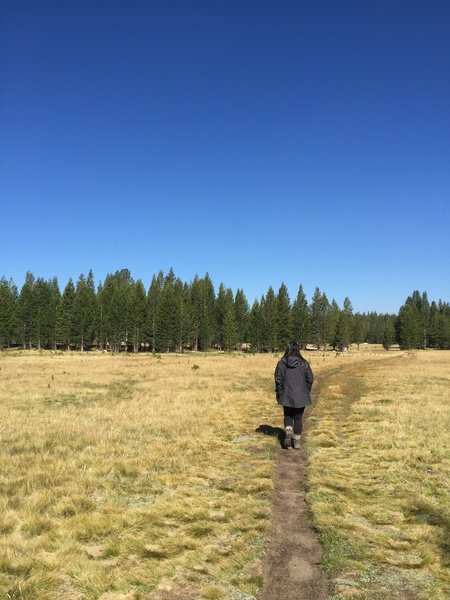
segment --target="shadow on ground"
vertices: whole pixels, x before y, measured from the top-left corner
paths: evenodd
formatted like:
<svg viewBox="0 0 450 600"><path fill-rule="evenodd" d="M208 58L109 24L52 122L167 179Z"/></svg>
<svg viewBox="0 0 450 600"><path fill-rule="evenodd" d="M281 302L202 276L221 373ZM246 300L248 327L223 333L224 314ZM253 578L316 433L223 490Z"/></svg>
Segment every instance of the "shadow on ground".
<svg viewBox="0 0 450 600"><path fill-rule="evenodd" d="M284 447L285 433L283 429L279 427L273 427L267 424L261 424L256 430L256 432L273 437L277 438L279 442L281 447Z"/></svg>

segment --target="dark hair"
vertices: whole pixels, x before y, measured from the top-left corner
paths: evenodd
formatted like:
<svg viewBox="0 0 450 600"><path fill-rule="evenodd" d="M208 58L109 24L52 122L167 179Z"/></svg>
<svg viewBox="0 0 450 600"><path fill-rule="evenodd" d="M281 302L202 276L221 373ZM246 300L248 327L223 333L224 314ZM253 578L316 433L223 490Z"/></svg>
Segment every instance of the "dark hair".
<svg viewBox="0 0 450 600"><path fill-rule="evenodd" d="M299 344L296 342L292 342L287 344L284 354L283 358L287 358L290 356L294 356L299 357L302 363L306 361L305 360L303 356L301 355L300 348Z"/></svg>

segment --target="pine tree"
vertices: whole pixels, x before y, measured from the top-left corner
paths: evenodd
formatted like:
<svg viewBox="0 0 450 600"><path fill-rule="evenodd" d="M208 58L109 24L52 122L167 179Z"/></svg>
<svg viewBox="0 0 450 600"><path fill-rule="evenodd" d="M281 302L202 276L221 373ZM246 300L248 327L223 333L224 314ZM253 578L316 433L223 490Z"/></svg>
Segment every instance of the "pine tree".
<svg viewBox="0 0 450 600"><path fill-rule="evenodd" d="M320 292L320 288L316 287L312 300L310 308L311 314L311 327L313 340L318 348L324 347L326 345L327 337L327 323L329 307L329 302L325 294Z"/></svg>
<svg viewBox="0 0 450 600"><path fill-rule="evenodd" d="M290 299L286 285L282 283L279 289L277 297L277 321L278 325L277 332L277 341L276 346L279 348L284 348L292 339L293 334L292 331L292 317Z"/></svg>
<svg viewBox="0 0 450 600"><path fill-rule="evenodd" d="M426 291L421 294L418 290L414 290L411 296L407 301L414 305L418 311L420 327L420 343L418 347L426 349L428 345L428 341L430 322L430 306Z"/></svg>
<svg viewBox="0 0 450 600"><path fill-rule="evenodd" d="M237 328L237 333L239 348L241 349L243 344L247 341L247 337L249 316L249 305L243 290L241 289L237 289L234 303Z"/></svg>
<svg viewBox="0 0 450 600"><path fill-rule="evenodd" d="M129 322L127 328L131 335L131 339L133 347L133 352L137 353L141 343L144 343L146 325L147 309L147 295L143 283L140 279L130 284L130 288L128 296L128 314Z"/></svg>
<svg viewBox="0 0 450 600"><path fill-rule="evenodd" d="M98 307L96 323L97 321L97 328L98 344L101 349L110 349L114 350L112 338L113 334L113 324L111 324L110 314L110 310L114 288L114 280L113 275L107 274L104 282L99 284L97 295L97 305Z"/></svg>
<svg viewBox="0 0 450 600"><path fill-rule="evenodd" d="M92 271L90 271L86 279L83 274L80 275L76 285L73 309L73 323L75 332L74 341L79 347L80 351L83 351L93 343L95 318L96 314L96 304L97 300L95 292L94 280Z"/></svg>
<svg viewBox="0 0 450 600"><path fill-rule="evenodd" d="M261 305L264 329L263 332L263 345L269 352L273 352L277 348L278 336L278 307L277 298L272 287L270 286L265 297L262 298Z"/></svg>
<svg viewBox="0 0 450 600"><path fill-rule="evenodd" d="M176 325L175 351L182 352L186 341L185 318L184 320L185 307L184 303L183 282L178 277L174 283L174 295L176 306L174 317Z"/></svg>
<svg viewBox="0 0 450 600"><path fill-rule="evenodd" d="M421 297L420 308L421 325L422 345L423 349L426 349L429 344L428 336L429 338L430 318L430 304L428 300L427 293L424 291Z"/></svg>
<svg viewBox="0 0 450 600"><path fill-rule="evenodd" d="M94 333L95 343L98 349L104 351L106 344L105 334L104 317L104 306L103 285L101 281L100 281L97 287L96 298L96 311L94 323Z"/></svg>
<svg viewBox="0 0 450 600"><path fill-rule="evenodd" d="M164 351L174 351L177 346L179 337L178 334L179 331L177 314L179 309L175 292L174 283L174 278L171 270L165 279L160 298L157 315L157 350Z"/></svg>
<svg viewBox="0 0 450 600"><path fill-rule="evenodd" d="M450 305L440 300L437 302L432 302L430 310L430 345L435 348L441 350L450 348Z"/></svg>
<svg viewBox="0 0 450 600"><path fill-rule="evenodd" d="M343 310L340 312L337 324L336 331L335 344L338 350L342 351L348 348L351 340L353 309L350 299L346 297L343 304Z"/></svg>
<svg viewBox="0 0 450 600"><path fill-rule="evenodd" d="M219 349L223 349L224 345L224 324L225 316L227 305L227 298L226 300L227 291L223 283L220 283L217 296L216 303L216 308L215 315L216 313L217 333L216 344L218 345Z"/></svg>
<svg viewBox="0 0 450 600"><path fill-rule="evenodd" d="M59 325L59 313L61 305L61 295L57 278L55 277L49 280L50 296L49 316L50 322L50 341L52 349L56 351L59 335L58 329Z"/></svg>
<svg viewBox="0 0 450 600"><path fill-rule="evenodd" d="M191 294L190 287L182 282L180 278L176 278L174 273L171 268L169 273L164 280L162 287L158 295L158 306L156 314L156 349L164 351L182 351L185 346L192 347L195 335L191 307Z"/></svg>
<svg viewBox="0 0 450 600"><path fill-rule="evenodd" d="M332 299L328 312L327 319L326 336L326 340L328 344L332 346L333 350L336 350L338 346L338 341L339 335L338 326L340 319L341 315L341 311L335 299Z"/></svg>
<svg viewBox="0 0 450 600"><path fill-rule="evenodd" d="M35 315L35 278L33 274L28 271L25 277L25 281L21 289L18 300L18 311L19 335L23 348L32 348L33 332L33 322Z"/></svg>
<svg viewBox="0 0 450 600"><path fill-rule="evenodd" d="M198 351L199 347L202 313L202 305L203 287L198 275L196 275L190 287L190 302L192 326L192 343L194 351Z"/></svg>
<svg viewBox="0 0 450 600"><path fill-rule="evenodd" d="M225 349L229 350L237 345L239 341L238 330L238 324L236 314L236 306L232 290L225 287L222 282L219 287L216 303L216 316L217 330L218 334L216 343L220 349Z"/></svg>
<svg viewBox="0 0 450 600"><path fill-rule="evenodd" d="M0 280L0 350L9 347L13 342L16 327L17 289L12 280L8 281L3 276Z"/></svg>
<svg viewBox="0 0 450 600"><path fill-rule="evenodd" d="M441 335L441 348L446 350L450 349L450 303L446 302L439 301L441 318L441 329L440 327Z"/></svg>
<svg viewBox="0 0 450 600"><path fill-rule="evenodd" d="M308 304L306 296L303 290L303 286L300 284L296 299L293 301L292 310L293 332L293 339L297 341L302 349L304 348L308 342L311 334L311 323Z"/></svg>
<svg viewBox="0 0 450 600"><path fill-rule="evenodd" d="M39 276L35 281L34 288L34 314L32 330L33 342L39 350L48 347L52 336L52 316L51 312L52 290L50 284Z"/></svg>
<svg viewBox="0 0 450 600"><path fill-rule="evenodd" d="M439 339L438 316L438 312L437 303L433 300L430 307L429 328L429 346L432 348L439 348Z"/></svg>
<svg viewBox="0 0 450 600"><path fill-rule="evenodd" d="M206 273L203 279L202 306L202 315L199 342L200 350L207 350L211 347L212 341L218 337L218 328L215 316L215 296L214 287L208 273Z"/></svg>
<svg viewBox="0 0 450 600"><path fill-rule="evenodd" d="M225 297L225 309L223 323L222 327L223 343L224 348L228 351L234 350L238 342L238 332L235 309L233 294L231 289L227 289Z"/></svg>
<svg viewBox="0 0 450 600"><path fill-rule="evenodd" d="M177 343L179 352L182 352L185 346L191 348L193 345L194 334L193 329L192 312L190 300L190 288L188 284L183 282L178 278L175 284L175 292L178 309L177 317L178 321L178 338Z"/></svg>
<svg viewBox="0 0 450 600"><path fill-rule="evenodd" d="M365 323L366 321L365 316L358 313L354 315L352 331L352 337L351 341L357 345L359 351L360 344L365 341L365 328L366 330Z"/></svg>
<svg viewBox="0 0 450 600"><path fill-rule="evenodd" d="M389 350L395 340L395 329L393 319L389 315L385 315L385 322L384 326L383 331L382 343L385 350Z"/></svg>
<svg viewBox="0 0 450 600"><path fill-rule="evenodd" d="M214 288L208 273L200 280L196 274L190 289L191 293L190 305L191 309L192 337L194 350L201 350L205 351L209 349L213 341L219 337L216 315L216 301Z"/></svg>
<svg viewBox="0 0 450 600"><path fill-rule="evenodd" d="M421 319L419 310L414 301L410 296L400 310L398 318L398 341L401 349L406 349L419 348L422 342Z"/></svg>
<svg viewBox="0 0 450 600"><path fill-rule="evenodd" d="M158 325L157 318L159 306L164 280L164 275L162 271L159 271L158 276L153 276L147 297L147 317L148 329L150 340L151 349L153 353L156 351Z"/></svg>
<svg viewBox="0 0 450 600"><path fill-rule="evenodd" d="M382 343L383 339L384 328L385 324L384 315L374 312L370 312L367 316L367 328L366 341L369 343L374 343L378 344Z"/></svg>
<svg viewBox="0 0 450 600"><path fill-rule="evenodd" d="M264 328L263 317L261 307L259 302L255 299L249 314L248 335L248 340L250 344L252 351L260 352L262 350L263 340L263 332Z"/></svg>
<svg viewBox="0 0 450 600"><path fill-rule="evenodd" d="M103 296L102 300L104 308L104 319L107 344L113 352L119 352L122 348L127 352L128 344L129 330L130 320L129 316L130 298L132 287L134 282L128 269L123 269L106 277L102 292Z"/></svg>
<svg viewBox="0 0 450 600"><path fill-rule="evenodd" d="M71 278L70 278L63 292L61 300L60 310L58 314L58 341L69 351L74 343L76 335L74 321L74 311L75 287Z"/></svg>

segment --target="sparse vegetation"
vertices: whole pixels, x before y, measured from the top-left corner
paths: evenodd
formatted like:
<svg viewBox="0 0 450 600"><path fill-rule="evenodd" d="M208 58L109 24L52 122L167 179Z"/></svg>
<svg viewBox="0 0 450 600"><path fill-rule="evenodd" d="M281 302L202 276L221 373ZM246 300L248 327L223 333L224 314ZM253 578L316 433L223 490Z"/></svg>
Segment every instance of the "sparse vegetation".
<svg viewBox="0 0 450 600"><path fill-rule="evenodd" d="M272 373L278 356L266 354L165 354L152 361L152 354L125 355L17 351L0 353L1 484L0 489L0 596L17 599L158 600L172 592L189 599L254 599L262 585L262 558L268 533L277 441L254 431L262 424L281 425L280 411L274 402ZM322 395L307 418L306 448L309 454L309 499L326 553L323 566L334 584L334 598L391 598L402 593L424 598L445 598L448 584L448 488L449 456L445 442L450 428L447 403L450 355L444 352L373 352L363 345L359 352L335 353L314 352L309 355Z"/></svg>
<svg viewBox="0 0 450 600"><path fill-rule="evenodd" d="M0 459L0 597L40 600L76 598L96 599L114 591L126 597L160 599L164 591L188 589L194 598L253 598L261 585L261 567L257 568L265 543L270 514L275 445L273 439L254 433L259 424L273 420L272 357L196 356L194 365L189 355L167 355L151 361L147 355L63 354L28 352L0 353L1 374L0 391L1 452Z"/></svg>
<svg viewBox="0 0 450 600"><path fill-rule="evenodd" d="M449 447L450 413L448 405L448 391L450 387L450 352L410 352L391 355L391 360L363 362L351 360L327 378L310 423L307 446L310 455L309 476L309 499L326 553L323 566L334 582L336 594L333 598L386 599L408 597L443 599L450 596L449 546L450 532L449 490L450 456Z"/></svg>

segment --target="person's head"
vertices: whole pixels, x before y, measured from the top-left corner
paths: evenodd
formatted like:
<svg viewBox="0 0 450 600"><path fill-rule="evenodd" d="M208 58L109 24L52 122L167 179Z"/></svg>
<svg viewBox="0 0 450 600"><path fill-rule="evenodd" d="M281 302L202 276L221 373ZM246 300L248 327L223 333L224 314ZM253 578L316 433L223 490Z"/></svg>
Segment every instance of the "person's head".
<svg viewBox="0 0 450 600"><path fill-rule="evenodd" d="M296 342L292 342L287 344L284 354L284 358L287 358L291 356L296 357L300 357L301 361L305 361L301 354L299 344Z"/></svg>

